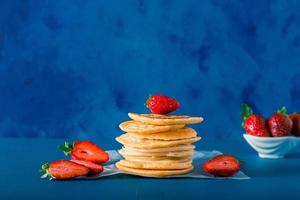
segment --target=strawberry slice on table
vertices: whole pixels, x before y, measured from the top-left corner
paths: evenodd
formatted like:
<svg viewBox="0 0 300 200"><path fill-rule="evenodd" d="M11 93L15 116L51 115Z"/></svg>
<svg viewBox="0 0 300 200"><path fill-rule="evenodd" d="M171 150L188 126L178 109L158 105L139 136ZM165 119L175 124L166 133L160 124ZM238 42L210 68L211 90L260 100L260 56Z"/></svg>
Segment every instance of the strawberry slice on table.
<svg viewBox="0 0 300 200"><path fill-rule="evenodd" d="M208 173L216 176L220 176L224 177L231 176L238 172L240 169L240 163L234 156L228 155L219 155L215 157L204 163L203 166L202 165L204 171Z"/></svg>
<svg viewBox="0 0 300 200"><path fill-rule="evenodd" d="M90 172L89 168L86 167L77 163L66 160L59 160L49 164L47 163L42 165L40 171L44 173L45 174L41 177L44 178L48 177L51 179L56 178L54 179L62 180L71 179L80 176L85 176L89 174Z"/></svg>
<svg viewBox="0 0 300 200"><path fill-rule="evenodd" d="M242 104L241 107L241 116L242 116L244 120L242 124L243 127L248 134L260 137L269 137L270 135L267 125L266 120L262 117L258 115L254 114L252 108L246 104Z"/></svg>
<svg viewBox="0 0 300 200"><path fill-rule="evenodd" d="M269 118L268 123L268 127L269 125L270 132L273 137L280 137L289 136L291 133L293 126L293 122L287 114L286 115L287 111L285 107L283 107L279 110Z"/></svg>
<svg viewBox="0 0 300 200"><path fill-rule="evenodd" d="M178 101L177 100L172 98L165 95L159 94L155 94L157 95L150 95L150 97L148 99L145 104L147 108L149 108L152 113L157 114L167 114L174 111L179 108L180 105Z"/></svg>
<svg viewBox="0 0 300 200"><path fill-rule="evenodd" d="M65 143L64 145L60 146L59 147L60 150L64 151L65 155L69 155L70 154L71 159L75 160L79 160L88 161L99 164L107 162L109 159L109 154L103 150L94 143L90 141L76 141L72 145L66 142Z"/></svg>
<svg viewBox="0 0 300 200"><path fill-rule="evenodd" d="M299 114L295 112L289 115L289 116L293 123L292 134L296 136L300 136L300 114Z"/></svg>
<svg viewBox="0 0 300 200"><path fill-rule="evenodd" d="M103 170L103 166L98 164L92 163L94 162L79 160L72 160L70 161L84 166L88 168L89 168L90 172L89 175L91 175L100 174Z"/></svg>

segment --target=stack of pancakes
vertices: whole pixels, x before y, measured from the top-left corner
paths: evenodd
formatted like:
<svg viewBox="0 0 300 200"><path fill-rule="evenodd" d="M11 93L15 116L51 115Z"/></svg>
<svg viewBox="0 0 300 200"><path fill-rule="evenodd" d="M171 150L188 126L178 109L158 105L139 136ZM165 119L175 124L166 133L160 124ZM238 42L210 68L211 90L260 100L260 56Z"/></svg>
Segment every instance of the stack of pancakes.
<svg viewBox="0 0 300 200"><path fill-rule="evenodd" d="M185 124L191 124L203 122L203 118L199 117L193 117L177 115L142 114L129 113L128 115L132 120L121 123L119 128L127 133L116 138L116 140L125 146L118 152L126 159L116 162L116 167L121 171L130 174L155 177L159 177L183 174L193 171L192 158L195 146L191 144L198 141L202 138L197 137L197 133L194 129L185 127Z"/></svg>

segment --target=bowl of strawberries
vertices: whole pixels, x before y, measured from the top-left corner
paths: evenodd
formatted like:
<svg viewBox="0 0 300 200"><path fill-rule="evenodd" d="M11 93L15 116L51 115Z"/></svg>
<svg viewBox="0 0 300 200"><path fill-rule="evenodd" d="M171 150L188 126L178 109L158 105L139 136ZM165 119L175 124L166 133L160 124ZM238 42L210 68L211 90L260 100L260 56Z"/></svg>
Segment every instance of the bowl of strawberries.
<svg viewBox="0 0 300 200"><path fill-rule="evenodd" d="M253 110L246 104L241 104L241 115L244 120L242 125L246 133L243 134L244 138L252 148L258 152L259 157L264 158L271 158L276 159L285 157L285 155L300 144L300 114L294 112L288 116L285 106L280 109L269 118L267 119L257 114L253 114Z"/></svg>

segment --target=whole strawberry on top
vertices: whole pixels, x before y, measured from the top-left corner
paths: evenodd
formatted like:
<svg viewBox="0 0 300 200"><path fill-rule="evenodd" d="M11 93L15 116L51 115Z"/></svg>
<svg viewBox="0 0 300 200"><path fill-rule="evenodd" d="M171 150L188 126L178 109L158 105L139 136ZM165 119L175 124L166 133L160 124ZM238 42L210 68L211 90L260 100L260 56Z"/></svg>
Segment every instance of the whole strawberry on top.
<svg viewBox="0 0 300 200"><path fill-rule="evenodd" d="M283 107L279 110L269 118L268 123L268 127L269 125L270 132L273 137L280 137L289 136L291 133L293 125L293 123L289 116L285 113L287 113L287 111L285 107Z"/></svg>
<svg viewBox="0 0 300 200"><path fill-rule="evenodd" d="M66 142L65 143L64 145L60 146L59 147L60 150L64 151L65 155L69 155L70 154L71 159L74 160L78 160L89 161L98 164L104 163L108 161L109 160L109 156L107 152L106 152L100 148L94 143L89 141L76 141L72 145Z"/></svg>
<svg viewBox="0 0 300 200"><path fill-rule="evenodd" d="M155 94L157 95L151 95L148 99L145 104L147 108L149 108L152 113L157 114L167 114L174 111L178 108L179 108L179 102L175 99L172 98L165 95L159 94Z"/></svg>
<svg viewBox="0 0 300 200"><path fill-rule="evenodd" d="M244 121L243 121L242 125L246 132L249 134L260 137L269 137L270 135L266 122L266 120L262 117L258 115L254 114L252 108L246 104L242 104L241 107L241 116L242 116Z"/></svg>
<svg viewBox="0 0 300 200"><path fill-rule="evenodd" d="M293 123L292 134L296 136L300 136L300 114L299 114L295 112L289 115L289 116Z"/></svg>

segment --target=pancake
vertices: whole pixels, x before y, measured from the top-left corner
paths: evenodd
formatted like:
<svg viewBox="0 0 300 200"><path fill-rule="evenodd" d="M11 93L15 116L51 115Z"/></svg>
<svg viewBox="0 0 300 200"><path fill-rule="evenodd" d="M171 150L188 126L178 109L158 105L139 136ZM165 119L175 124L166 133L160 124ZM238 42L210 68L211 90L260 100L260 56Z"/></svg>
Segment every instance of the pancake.
<svg viewBox="0 0 300 200"><path fill-rule="evenodd" d="M125 158L114 165L123 173L149 177L164 177L185 174L191 172L193 169L192 157L193 158L195 146L191 144L198 141L202 138L197 136L197 132L191 128L185 127L186 124L202 123L203 119L202 117L194 117L182 115L145 114L127 113L131 120L123 122L119 126L124 133L115 139L124 146L118 152Z"/></svg>
<svg viewBox="0 0 300 200"><path fill-rule="evenodd" d="M184 127L184 124L176 125L164 125L160 126L156 125L147 124L137 121L131 120L122 123L119 125L120 129L124 131L125 132L129 132L143 134L157 133L162 132L174 130L179 129Z"/></svg>
<svg viewBox="0 0 300 200"><path fill-rule="evenodd" d="M191 160L183 162L178 162L160 161L144 162L134 161L122 160L118 162L118 163L123 166L136 169L145 169L164 170L168 170L185 169L191 167L192 167L192 162Z"/></svg>
<svg viewBox="0 0 300 200"><path fill-rule="evenodd" d="M195 149L195 146L193 145L178 145L180 146L169 147L161 148L147 149L135 148L127 146L126 145L125 149L133 151L149 153L161 152L165 152L182 151L187 151Z"/></svg>
<svg viewBox="0 0 300 200"><path fill-rule="evenodd" d="M121 171L128 174L136 175L148 177L162 177L176 175L185 174L191 172L193 169L193 167L185 168L187 169L169 170L154 170L138 169L127 167L122 165L122 163L118 162L114 165Z"/></svg>
<svg viewBox="0 0 300 200"><path fill-rule="evenodd" d="M197 132L194 129L190 128L182 128L176 130L164 132L158 133L144 134L134 133L128 132L127 134L136 138L146 139L161 140L169 140L167 141L174 140L185 139L192 138L197 136Z"/></svg>
<svg viewBox="0 0 300 200"><path fill-rule="evenodd" d="M144 114L128 113L128 116L132 119L143 123L155 125L165 125L188 124L192 124L199 123L203 121L203 118L201 117L193 117L182 115L171 115L151 114Z"/></svg>
<svg viewBox="0 0 300 200"><path fill-rule="evenodd" d="M143 156L145 157L139 156L122 156L126 159L125 160L131 161L144 162L162 161L177 162L185 162L191 160L192 160L192 156L178 157L167 157L165 156L157 157Z"/></svg>
<svg viewBox="0 0 300 200"><path fill-rule="evenodd" d="M154 152L150 153L134 151L130 150L125 149L127 148L123 148L118 152L124 157L128 156L143 157L154 157L152 158L159 157L183 157L192 156L194 154L194 150L183 151L179 151L171 152L173 151L167 152Z"/></svg>
<svg viewBox="0 0 300 200"><path fill-rule="evenodd" d="M122 144L129 147L138 148L150 149L155 148L172 147L180 145L190 144L198 141L202 138L198 137L194 137L185 139L166 141L167 140L156 140L144 139L140 139L133 137L128 134L124 134L116 138L117 141Z"/></svg>

